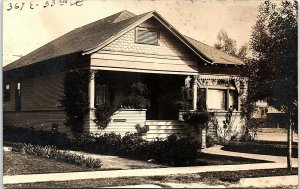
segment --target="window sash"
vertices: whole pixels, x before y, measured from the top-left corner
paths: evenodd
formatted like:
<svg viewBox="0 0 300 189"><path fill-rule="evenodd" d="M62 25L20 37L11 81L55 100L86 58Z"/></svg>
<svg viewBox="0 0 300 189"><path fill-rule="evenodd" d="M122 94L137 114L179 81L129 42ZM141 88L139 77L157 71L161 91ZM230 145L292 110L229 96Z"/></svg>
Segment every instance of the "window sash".
<svg viewBox="0 0 300 189"><path fill-rule="evenodd" d="M110 103L110 92L109 87L105 84L99 84L95 85L95 104L96 106L100 106L105 104Z"/></svg>
<svg viewBox="0 0 300 189"><path fill-rule="evenodd" d="M3 101L10 101L10 85L5 85L3 91Z"/></svg>
<svg viewBox="0 0 300 189"><path fill-rule="evenodd" d="M226 90L214 89L208 89L207 92L207 107L208 109L217 110L225 110L226 108Z"/></svg>

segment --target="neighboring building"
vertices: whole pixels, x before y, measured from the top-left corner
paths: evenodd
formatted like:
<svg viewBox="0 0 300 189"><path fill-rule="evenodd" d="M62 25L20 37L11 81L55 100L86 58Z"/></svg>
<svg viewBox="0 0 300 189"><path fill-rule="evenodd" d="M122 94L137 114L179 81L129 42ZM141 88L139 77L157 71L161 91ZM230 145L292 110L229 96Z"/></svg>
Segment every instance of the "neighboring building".
<svg viewBox="0 0 300 189"><path fill-rule="evenodd" d="M244 63L240 60L191 38L184 36L171 25L155 11L139 15L135 15L126 10L108 17L73 30L41 47L12 63L4 67L4 124L22 126L28 122L35 127L45 126L65 133L70 134L70 128L65 126L66 114L60 107L60 100L64 90L64 78L67 72L75 68L94 70L95 77L92 78L89 84L89 98L91 114L87 114L84 129L89 133L114 132L123 134L127 132L135 132L135 125L149 125L150 129L146 137L150 139L157 137L164 138L171 134L178 134L184 136L191 136L192 127L178 120L178 112L169 98L181 89L188 80L192 80L193 95L193 109L195 109L199 100L206 102L208 110L215 113L221 126L226 113L231 105L234 109L234 127L238 132L244 123L240 117L240 96L244 93L246 86L242 79L238 75L238 71ZM101 132L93 120L93 109L97 106L126 96L130 83L141 79L147 85L151 95L150 101L151 105L148 110L124 109L117 111L108 127Z"/></svg>
<svg viewBox="0 0 300 189"><path fill-rule="evenodd" d="M280 123L283 119L285 117L285 113L281 111L276 110L274 107L268 105L267 102L263 101L258 101L256 104L256 110L253 116L253 117L261 122L260 127L277 127L277 128L281 127L285 128L285 125L280 124Z"/></svg>

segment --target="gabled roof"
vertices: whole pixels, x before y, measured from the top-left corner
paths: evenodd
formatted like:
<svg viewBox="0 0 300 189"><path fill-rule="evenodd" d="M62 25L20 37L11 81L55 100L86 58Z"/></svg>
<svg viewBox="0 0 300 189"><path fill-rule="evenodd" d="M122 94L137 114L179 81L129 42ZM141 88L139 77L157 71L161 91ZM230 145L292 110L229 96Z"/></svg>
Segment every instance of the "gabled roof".
<svg viewBox="0 0 300 189"><path fill-rule="evenodd" d="M155 17L157 19L168 29L175 35L188 47L203 60L208 63L242 64L243 63L236 58L221 52L217 50L191 38L185 37L181 34L157 13L153 11L139 15L134 14L125 10L97 21L75 29L50 42L28 54L8 65L3 68L3 71L6 71L30 65L50 59L66 55L75 53L90 54L100 49L118 37L125 32L129 31L132 28L151 17Z"/></svg>
<svg viewBox="0 0 300 189"><path fill-rule="evenodd" d="M230 64L239 65L243 65L244 63L242 60L231 55L225 53L215 48L205 44L201 42L187 36L185 36L186 39L194 45L197 49L205 54L208 58L212 60L212 63L221 64Z"/></svg>

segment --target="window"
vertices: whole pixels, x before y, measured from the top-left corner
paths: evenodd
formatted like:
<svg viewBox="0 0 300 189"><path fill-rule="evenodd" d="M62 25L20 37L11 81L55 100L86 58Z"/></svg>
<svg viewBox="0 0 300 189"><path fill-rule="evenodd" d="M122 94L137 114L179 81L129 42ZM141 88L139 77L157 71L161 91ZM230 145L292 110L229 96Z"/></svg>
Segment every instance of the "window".
<svg viewBox="0 0 300 189"><path fill-rule="evenodd" d="M236 112L238 109L238 94L236 90L228 89L207 89L207 99L206 101L208 110L228 110L231 106Z"/></svg>
<svg viewBox="0 0 300 189"><path fill-rule="evenodd" d="M233 110L238 110L238 96L237 91L233 90L229 90L229 101L228 103L230 104L228 104L230 108L232 105Z"/></svg>
<svg viewBox="0 0 300 189"><path fill-rule="evenodd" d="M149 44L154 45L158 45L158 41L159 33L156 31L144 28L137 28L136 31L136 37L135 41L136 43Z"/></svg>
<svg viewBox="0 0 300 189"><path fill-rule="evenodd" d="M207 109L221 110L225 110L226 108L226 90L212 89L208 89L207 92Z"/></svg>
<svg viewBox="0 0 300 189"><path fill-rule="evenodd" d="M4 85L3 92L3 101L10 101L10 85Z"/></svg>
<svg viewBox="0 0 300 189"><path fill-rule="evenodd" d="M109 89L108 85L104 84L98 84L96 85L95 86L95 105L98 106L99 106L110 103L111 102L110 95L111 97L111 93Z"/></svg>
<svg viewBox="0 0 300 189"><path fill-rule="evenodd" d="M15 105L15 111L21 111L21 83L17 83L15 98L15 102L16 100Z"/></svg>

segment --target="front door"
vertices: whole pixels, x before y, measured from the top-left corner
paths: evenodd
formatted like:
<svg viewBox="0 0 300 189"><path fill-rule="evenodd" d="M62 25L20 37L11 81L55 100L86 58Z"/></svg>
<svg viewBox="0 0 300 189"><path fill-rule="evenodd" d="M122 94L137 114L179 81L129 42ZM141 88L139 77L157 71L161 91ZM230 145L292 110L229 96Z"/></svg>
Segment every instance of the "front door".
<svg viewBox="0 0 300 189"><path fill-rule="evenodd" d="M180 76L170 75L158 75L151 77L151 79L148 79L147 85L149 89L150 103L150 107L147 111L146 118L148 120L174 120L178 119L178 110L176 106L176 102L179 95L181 86L184 86L184 77Z"/></svg>

